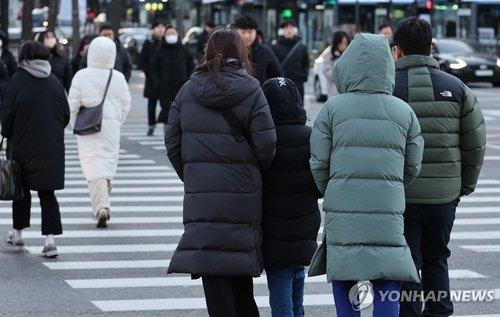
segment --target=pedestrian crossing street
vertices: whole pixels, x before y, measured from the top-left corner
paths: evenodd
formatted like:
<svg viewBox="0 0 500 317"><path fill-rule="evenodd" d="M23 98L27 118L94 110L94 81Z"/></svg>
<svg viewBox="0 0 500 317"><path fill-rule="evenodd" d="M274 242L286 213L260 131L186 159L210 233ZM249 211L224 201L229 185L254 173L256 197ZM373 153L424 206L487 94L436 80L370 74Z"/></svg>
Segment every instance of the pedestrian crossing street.
<svg viewBox="0 0 500 317"><path fill-rule="evenodd" d="M56 193L60 204L64 233L55 238L60 256L55 259L41 259L41 263L47 270L47 274L56 274L63 279L74 292L82 292L82 298L88 298L97 310L104 312L129 312L164 311L163 316L204 316L205 303L200 280L193 280L187 275L166 275L169 260L183 231L182 216L183 185L171 167L159 164L153 160L142 156L140 149L134 153L122 149L111 196L111 219L107 229L97 229L91 211L87 186L78 162L76 139L68 130L66 137L66 188ZM500 252L500 230L492 229L492 225L500 223L500 209L499 205L500 179L489 179L484 174L474 196L463 198L458 209L451 243L461 249L470 251L471 256ZM325 281L325 276L306 278L305 306L318 309L329 307L333 313L333 299L330 286ZM35 193L33 200L31 227L23 232L27 252L38 257L44 242L40 232L40 207ZM477 270L475 263L461 267L455 267L452 259L450 275L452 285L458 281L472 281L481 290L481 282L489 278L489 272ZM161 137L143 137L144 125L125 125L122 131L123 138L164 152L164 146L158 143ZM256 300L261 309L269 307L265 276L254 279ZM5 232L11 229L11 202L0 202L0 229ZM495 289L495 299L500 299L500 289ZM491 314L474 316L491 317L500 317L500 315Z"/></svg>

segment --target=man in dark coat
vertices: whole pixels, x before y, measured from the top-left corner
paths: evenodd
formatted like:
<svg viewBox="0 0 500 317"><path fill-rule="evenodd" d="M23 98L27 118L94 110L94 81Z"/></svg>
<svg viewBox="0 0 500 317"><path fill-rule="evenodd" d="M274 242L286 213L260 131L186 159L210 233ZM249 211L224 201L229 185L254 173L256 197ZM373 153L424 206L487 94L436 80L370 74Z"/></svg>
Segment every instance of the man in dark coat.
<svg viewBox="0 0 500 317"><path fill-rule="evenodd" d="M197 37L197 53L198 57L202 55L204 55L203 49L206 42L207 42L209 33L215 28L215 24L211 21L207 21L205 24L204 30Z"/></svg>
<svg viewBox="0 0 500 317"><path fill-rule="evenodd" d="M309 141L312 128L305 125L307 120L305 108L303 108L300 95L292 80L285 78L274 78L265 82L262 88L267 99L276 129L277 139L276 154L270 168L263 176L263 214L262 225L264 237L262 247L270 297L270 302L273 316L304 316L303 298L305 274L304 267L309 265L312 257L317 248L317 237L321 219L318 207L318 198L322 197L316 185L309 167L310 149Z"/></svg>
<svg viewBox="0 0 500 317"><path fill-rule="evenodd" d="M275 77L283 77L283 72L278 60L270 48L259 43L257 36L258 23L252 15L243 15L237 19L231 26L235 28L242 38L245 45L249 48L250 54L250 60L254 66L255 72L254 77L259 81L261 85L268 79Z"/></svg>
<svg viewBox="0 0 500 317"><path fill-rule="evenodd" d="M30 226L31 195L30 190L38 191L42 213L42 234L47 236L45 242L45 247L42 252L42 256L51 257L57 256L57 249L54 243L54 235L62 234L62 227L58 203L53 190L64 189L65 160L64 129L68 123L70 116L68 103L65 90L61 83L51 72L51 68L48 61L50 54L46 48L39 42L29 41L22 45L19 60L19 69L9 82L1 109L2 136L9 140L9 149L12 159L18 162L22 167L22 174L24 198L13 202L13 222L14 232L7 235L4 241L14 247L21 247L25 245L21 235L21 230Z"/></svg>
<svg viewBox="0 0 500 317"><path fill-rule="evenodd" d="M270 47L278 59L284 72L284 76L292 80L295 84L300 93L303 104L304 98L304 83L307 81L309 72L309 54L306 46L302 43L300 38L296 35L297 29L294 20L286 20L279 26L283 31L283 36L278 37L277 41Z"/></svg>
<svg viewBox="0 0 500 317"><path fill-rule="evenodd" d="M6 66L9 73L9 77L13 76L17 69L17 63L15 58L9 49L9 41L8 34L7 34L0 30L0 52L1 58Z"/></svg>
<svg viewBox="0 0 500 317"><path fill-rule="evenodd" d="M151 64L155 54L161 43L164 42L164 35L167 23L163 21L158 20L153 22L151 27L153 31L153 35L151 39L147 40L144 44L140 53L139 64L146 77L143 97L148 98L148 136L153 136L156 124L156 107L158 100L158 93L155 88L153 78L150 73Z"/></svg>
<svg viewBox="0 0 500 317"><path fill-rule="evenodd" d="M115 38L114 32L110 25L104 24L99 31L99 36L104 36L109 38L115 42L117 50L116 51L116 58L115 62L114 69L119 71L124 74L125 78L128 82L131 76L132 67L132 63L131 58L129 54L118 39ZM87 54L85 54L82 59L80 63L80 69L87 67Z"/></svg>

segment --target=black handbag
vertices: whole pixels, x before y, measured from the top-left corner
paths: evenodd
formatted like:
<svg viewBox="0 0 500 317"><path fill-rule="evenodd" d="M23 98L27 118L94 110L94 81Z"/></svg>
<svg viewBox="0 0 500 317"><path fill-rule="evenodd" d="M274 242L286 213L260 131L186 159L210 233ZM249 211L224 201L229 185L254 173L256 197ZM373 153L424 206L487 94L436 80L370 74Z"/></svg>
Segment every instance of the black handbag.
<svg viewBox="0 0 500 317"><path fill-rule="evenodd" d="M13 160L12 159L12 148L10 152L9 158L0 157L0 200L21 200L24 196L24 192L22 186L22 178L21 173L22 173L20 164ZM3 151L3 145L4 139L3 137L0 143L0 151Z"/></svg>
<svg viewBox="0 0 500 317"><path fill-rule="evenodd" d="M77 115L75 125L73 130L74 134L81 135L87 135L96 133L101 131L102 118L103 114L103 107L112 76L113 71L114 70L110 69L110 73L105 90L103 99L101 103L94 107L89 108L81 106Z"/></svg>

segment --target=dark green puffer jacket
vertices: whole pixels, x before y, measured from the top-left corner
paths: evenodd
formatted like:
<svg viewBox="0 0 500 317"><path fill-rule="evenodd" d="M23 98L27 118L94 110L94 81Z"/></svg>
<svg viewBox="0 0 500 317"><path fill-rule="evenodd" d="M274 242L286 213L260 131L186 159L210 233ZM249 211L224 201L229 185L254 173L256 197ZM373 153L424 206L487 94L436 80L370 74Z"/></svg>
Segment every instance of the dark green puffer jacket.
<svg viewBox="0 0 500 317"><path fill-rule="evenodd" d="M310 276L327 273L327 281L338 280L369 280L380 279L418 282L419 278L404 236L404 220L405 200L404 187L415 179L420 171L423 149L423 142L417 118L409 105L392 95L395 69L387 40L381 35L360 34L354 40L333 68L334 80L341 94L332 98L324 105L315 122L311 137L311 153L310 166L318 187L324 195L325 224L322 244L313 258L309 272Z"/></svg>
<svg viewBox="0 0 500 317"><path fill-rule="evenodd" d="M406 188L406 199L408 204L442 204L450 202L461 196L470 194L475 190L485 153L486 136L484 119L475 95L468 87L455 77L439 70L439 64L435 59L429 56L417 55L408 55L396 61L396 85L393 95L407 102L413 109L418 118L425 142L425 146L421 172L416 180Z"/></svg>

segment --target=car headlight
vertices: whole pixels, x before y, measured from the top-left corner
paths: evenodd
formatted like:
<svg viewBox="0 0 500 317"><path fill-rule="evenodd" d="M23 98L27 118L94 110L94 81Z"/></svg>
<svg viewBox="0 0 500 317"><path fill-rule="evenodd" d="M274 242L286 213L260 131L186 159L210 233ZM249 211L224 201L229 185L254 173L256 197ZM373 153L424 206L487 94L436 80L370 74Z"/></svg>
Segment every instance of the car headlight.
<svg viewBox="0 0 500 317"><path fill-rule="evenodd" d="M450 65L449 65L451 69L461 69L467 66L467 64L466 62L462 60L457 58L455 63L450 63Z"/></svg>
<svg viewBox="0 0 500 317"><path fill-rule="evenodd" d="M500 66L500 58L497 58L497 63L496 64L499 68Z"/></svg>

